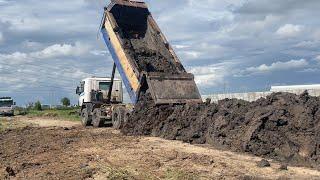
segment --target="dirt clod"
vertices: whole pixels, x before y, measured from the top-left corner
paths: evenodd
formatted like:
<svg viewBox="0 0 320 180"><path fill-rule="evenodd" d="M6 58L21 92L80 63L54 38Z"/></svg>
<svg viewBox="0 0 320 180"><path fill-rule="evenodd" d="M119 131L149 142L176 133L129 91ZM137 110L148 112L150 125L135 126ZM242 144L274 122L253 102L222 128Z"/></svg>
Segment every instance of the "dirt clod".
<svg viewBox="0 0 320 180"><path fill-rule="evenodd" d="M279 170L287 171L288 169L288 165L286 164L281 164L279 168Z"/></svg>
<svg viewBox="0 0 320 180"><path fill-rule="evenodd" d="M275 93L265 98L262 98L254 102L250 102L234 99L225 99L216 104L211 104L205 103L199 104L173 105L167 105L155 106L151 100L147 98L143 98L136 106L129 120L123 127L121 131L125 134L130 135L144 135L155 136L173 140L180 140L184 142L195 144L209 144L229 149L235 151L246 152L260 156L274 159L291 164L312 167L320 168L320 98L310 96L306 93L298 95L287 93Z"/></svg>
<svg viewBox="0 0 320 180"><path fill-rule="evenodd" d="M15 176L16 174L12 167L6 167L6 172L7 172L9 176Z"/></svg>
<svg viewBox="0 0 320 180"><path fill-rule="evenodd" d="M271 166L269 162L270 161L268 161L264 159L263 159L257 163L257 166L262 168L265 167L270 167Z"/></svg>

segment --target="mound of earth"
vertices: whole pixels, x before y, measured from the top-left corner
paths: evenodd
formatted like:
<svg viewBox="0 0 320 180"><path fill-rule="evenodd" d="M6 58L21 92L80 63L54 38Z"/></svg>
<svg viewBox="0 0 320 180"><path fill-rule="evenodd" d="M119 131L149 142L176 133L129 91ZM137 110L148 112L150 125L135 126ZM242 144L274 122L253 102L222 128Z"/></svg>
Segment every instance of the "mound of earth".
<svg viewBox="0 0 320 180"><path fill-rule="evenodd" d="M254 102L250 102L234 99L226 99L218 102L218 104L191 104L174 106L170 105L155 106L149 98L145 98L137 104L134 111L128 121L123 127L121 131L125 134L130 135L148 135L161 137L172 140L179 140L190 143L201 144L211 144L215 146L220 146L234 151L247 152L256 155L275 159L289 164L320 168L320 98L310 96L306 93L298 95L287 93L274 93L266 98L262 98Z"/></svg>

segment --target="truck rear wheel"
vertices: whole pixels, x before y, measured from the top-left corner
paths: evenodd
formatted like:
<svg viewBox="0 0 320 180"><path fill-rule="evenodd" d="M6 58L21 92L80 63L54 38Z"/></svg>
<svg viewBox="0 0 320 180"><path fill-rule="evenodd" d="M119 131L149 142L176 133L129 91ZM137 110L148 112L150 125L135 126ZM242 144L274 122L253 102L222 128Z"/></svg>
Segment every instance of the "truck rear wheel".
<svg viewBox="0 0 320 180"><path fill-rule="evenodd" d="M105 120L102 118L101 117L101 111L98 107L97 109L94 109L92 117L92 123L94 127L99 128L97 127L102 127L104 124Z"/></svg>
<svg viewBox="0 0 320 180"><path fill-rule="evenodd" d="M119 129L123 126L125 119L126 111L125 107L120 106L116 106L118 107L115 107L112 113L112 122L113 126L115 129Z"/></svg>
<svg viewBox="0 0 320 180"><path fill-rule="evenodd" d="M124 116L124 123L127 123L129 120L131 113L132 112L126 109Z"/></svg>
<svg viewBox="0 0 320 180"><path fill-rule="evenodd" d="M89 126L91 125L92 117L88 114L87 109L83 109L81 112L81 120L82 124L84 127Z"/></svg>

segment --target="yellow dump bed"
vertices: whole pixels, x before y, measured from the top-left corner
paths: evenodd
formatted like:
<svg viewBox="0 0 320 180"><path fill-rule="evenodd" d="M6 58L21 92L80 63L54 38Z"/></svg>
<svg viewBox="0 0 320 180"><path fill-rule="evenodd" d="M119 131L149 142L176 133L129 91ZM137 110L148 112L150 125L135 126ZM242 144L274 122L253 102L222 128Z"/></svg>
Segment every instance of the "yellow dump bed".
<svg viewBox="0 0 320 180"><path fill-rule="evenodd" d="M101 30L102 34L120 74L129 93L131 100L135 103L139 100L139 96L149 91L156 104L166 104L170 103L174 104L179 103L197 102L202 102L198 89L194 81L194 75L187 73L180 61L153 18L145 3L136 1L114 0L105 9L105 14Z"/></svg>

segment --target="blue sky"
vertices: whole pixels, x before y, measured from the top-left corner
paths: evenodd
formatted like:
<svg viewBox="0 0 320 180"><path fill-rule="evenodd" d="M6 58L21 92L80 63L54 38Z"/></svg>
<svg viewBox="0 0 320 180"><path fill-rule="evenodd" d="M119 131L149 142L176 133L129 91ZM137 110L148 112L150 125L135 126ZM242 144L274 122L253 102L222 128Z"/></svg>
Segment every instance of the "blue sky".
<svg viewBox="0 0 320 180"><path fill-rule="evenodd" d="M146 0L154 17L176 51L180 59L188 71L195 74L197 83L202 94L209 94L226 91L231 92L258 91L266 90L272 85L283 85L320 83L320 21L320 0L314 0L220 0ZM105 76L110 74L111 70L112 60L103 43L98 31L104 5L109 2L105 0L53 0L49 1L29 0L0 0L0 96L13 96L20 105L39 100L46 104L59 103L59 99L65 96L70 97L75 104L77 97L74 93L75 88L80 80L89 76Z"/></svg>

